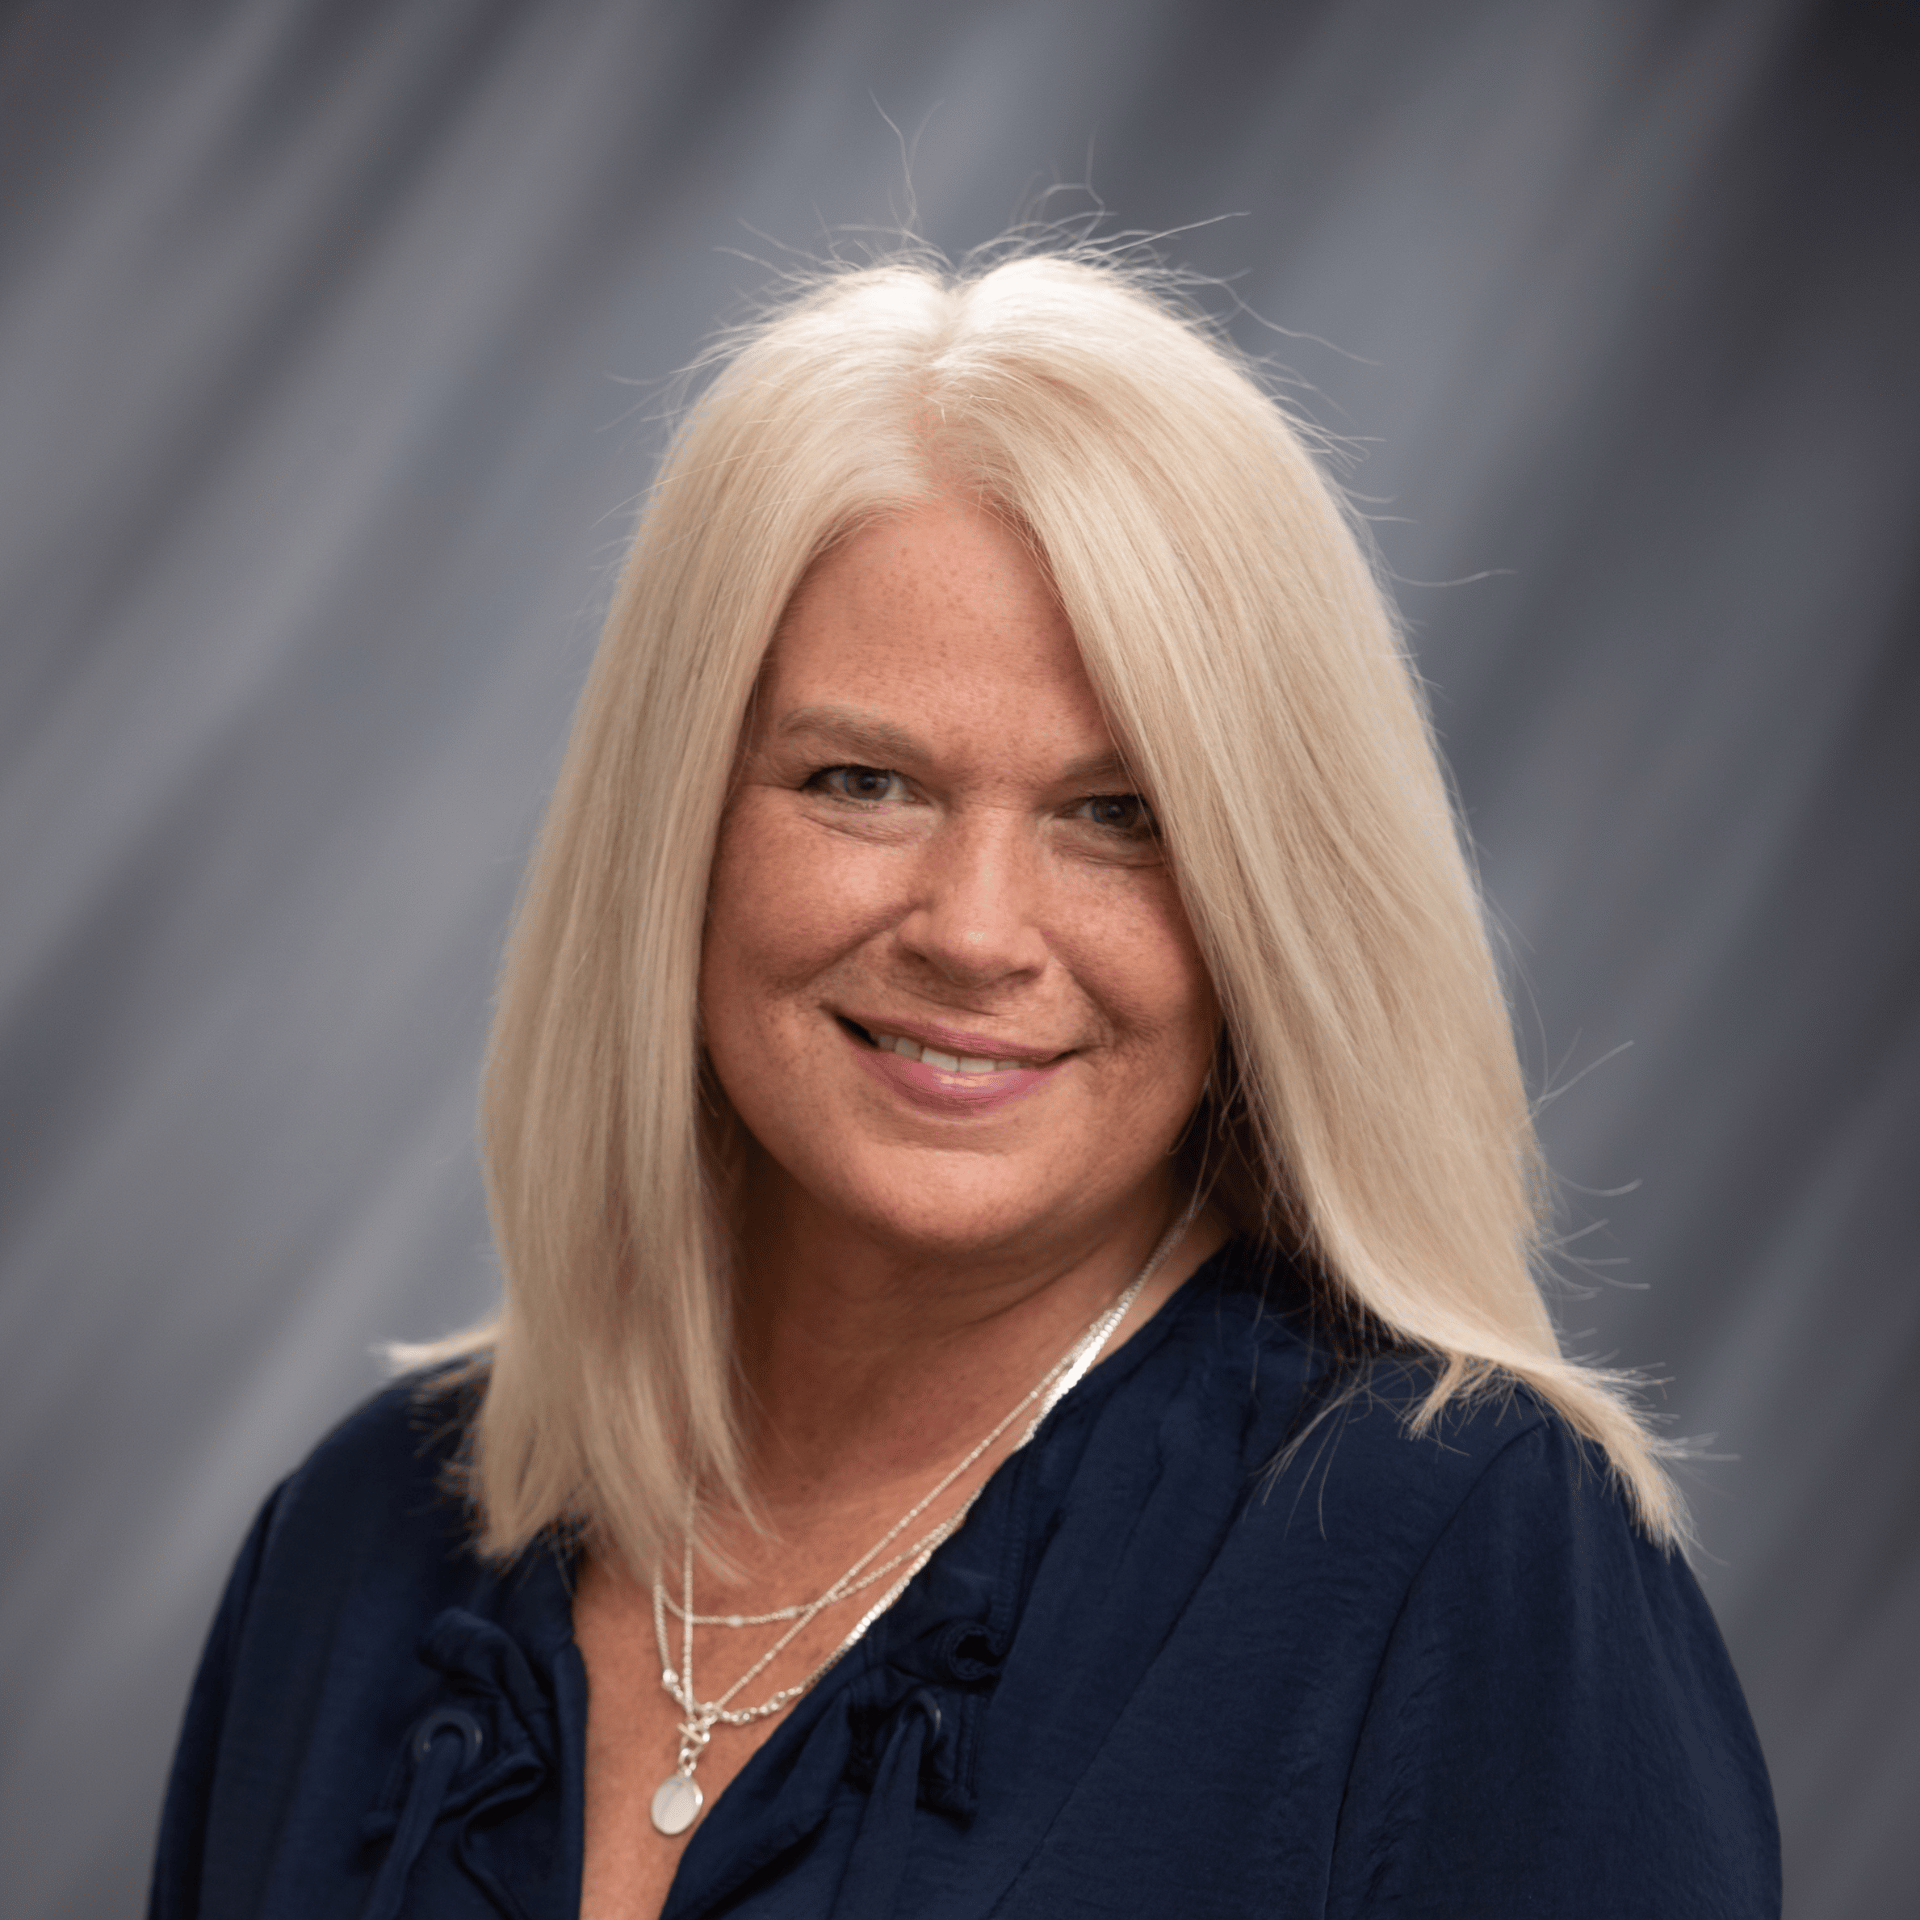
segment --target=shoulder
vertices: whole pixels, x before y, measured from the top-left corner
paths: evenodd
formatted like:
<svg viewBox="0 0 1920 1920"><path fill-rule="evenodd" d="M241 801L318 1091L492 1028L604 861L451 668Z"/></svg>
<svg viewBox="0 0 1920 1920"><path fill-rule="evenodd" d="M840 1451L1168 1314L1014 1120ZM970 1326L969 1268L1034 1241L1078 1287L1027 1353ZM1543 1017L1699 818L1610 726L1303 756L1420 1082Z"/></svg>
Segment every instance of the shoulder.
<svg viewBox="0 0 1920 1920"><path fill-rule="evenodd" d="M536 1782L552 1748L556 1673L571 1648L570 1588L563 1556L544 1547L503 1565L477 1555L467 1505L451 1475L472 1406L471 1384L445 1372L404 1378L348 1415L269 1498L237 1560L196 1677L163 1815L153 1914L327 1912L365 1892L367 1820L391 1814L411 1777L410 1744L426 1715L453 1694L477 1717L499 1767ZM585 1680L568 1667L565 1684L578 1692Z"/></svg>
<svg viewBox="0 0 1920 1920"><path fill-rule="evenodd" d="M1307 1396L1288 1440L1255 1473L1246 1509L1250 1546L1326 1580L1364 1580L1384 1625L1490 1605L1539 1620L1558 1608L1591 1623L1612 1609L1662 1617L1665 1632L1718 1646L1717 1634L1682 1554L1650 1538L1632 1512L1625 1489L1600 1446L1582 1436L1528 1384L1503 1376L1448 1406L1424 1427L1415 1420L1438 1375L1439 1362L1423 1354L1382 1354L1324 1376Z"/></svg>
<svg viewBox="0 0 1920 1920"><path fill-rule="evenodd" d="M1545 1501L1611 1499L1615 1488L1606 1462L1527 1384L1505 1375L1453 1401L1430 1424L1415 1421L1440 1374L1441 1359L1422 1349L1364 1345L1338 1327L1309 1279L1283 1256L1232 1241L1189 1283L1167 1340L1171 1359L1184 1375L1180 1397L1219 1403L1228 1408L1250 1488L1249 1518L1292 1535L1302 1516L1321 1535L1378 1538L1383 1530L1410 1549L1418 1549L1454 1518L1484 1475L1525 1485Z"/></svg>
<svg viewBox="0 0 1920 1920"><path fill-rule="evenodd" d="M351 1621L385 1631L449 1603L480 1571L469 1550L470 1517L452 1476L471 1396L456 1384L432 1375L402 1378L355 1409L318 1443L308 1457L269 1497L236 1566L226 1602L246 1657L274 1665L283 1659L291 1636L308 1627L334 1631Z"/></svg>
<svg viewBox="0 0 1920 1920"><path fill-rule="evenodd" d="M1282 1412L1249 1422L1240 1523L1234 1541L1237 1580L1341 1617L1339 1639L1362 1669L1418 1646L1472 1664L1470 1622L1509 1643L1567 1644L1582 1635L1596 1648L1630 1619L1640 1645L1691 1662L1705 1686L1739 1700L1717 1631L1682 1554L1652 1540L1637 1522L1608 1458L1526 1383L1503 1375L1452 1402L1424 1426L1417 1419L1440 1373L1437 1357L1407 1349L1295 1366L1304 1383ZM1259 1362L1239 1375L1244 1384L1305 1340L1299 1314L1268 1314L1245 1335Z"/></svg>
<svg viewBox="0 0 1920 1920"><path fill-rule="evenodd" d="M1307 1275L1284 1258L1237 1240L1194 1277L1171 1341L1184 1355L1189 1391L1244 1404L1241 1465L1252 1483L1249 1515L1260 1528L1294 1534L1304 1516L1313 1532L1423 1553L1450 1524L1476 1525L1489 1501L1473 1499L1476 1487L1563 1510L1581 1509L1597 1522L1632 1526L1604 1451L1586 1441L1527 1383L1505 1374L1455 1398L1430 1422L1418 1418L1441 1373L1442 1359L1425 1349L1363 1343L1337 1325Z"/></svg>
<svg viewBox="0 0 1920 1920"><path fill-rule="evenodd" d="M1327 1527L1387 1536L1409 1548L1425 1551L1449 1528L1486 1525L1499 1507L1517 1501L1544 1511L1581 1512L1598 1525L1631 1527L1625 1504L1603 1452L1583 1438L1527 1384L1503 1375L1449 1404L1428 1424L1416 1419L1441 1370L1439 1360L1419 1352L1388 1352L1329 1369L1318 1382L1270 1478L1269 1497L1312 1497L1317 1519Z"/></svg>
<svg viewBox="0 0 1920 1920"><path fill-rule="evenodd" d="M327 1434L273 1495L265 1546L269 1555L287 1553L302 1536L322 1532L336 1541L392 1531L411 1537L460 1526L464 1515L450 1478L471 1408L471 1390L443 1375L419 1374L404 1377L362 1403Z"/></svg>
<svg viewBox="0 0 1920 1920"><path fill-rule="evenodd" d="M1160 1831L1179 1781L1204 1786L1179 1807L1188 1842L1219 1877L1209 1911L1240 1910L1297 1883L1332 1920L1545 1912L1594 1920L1644 1914L1755 1920L1778 1912L1777 1845L1764 1766L1723 1646L1685 1563L1640 1534L1602 1459L1538 1396L1512 1380L1455 1403L1424 1431L1413 1430L1440 1363L1418 1352L1342 1353L1295 1276L1223 1261L1200 1277L1140 1370L1146 1462L1099 1514L1113 1543L1084 1528L1066 1559L1076 1596L1035 1616L1059 1625L1034 1669L1067 1672L1098 1649L1101 1686L1124 1691L1125 1647L1152 1639L1145 1622L1173 1617L1079 1793L1100 1841L1061 1867L1062 1886L1135 1872L1132 1835ZM1124 1614L1128 1641L1099 1637Z"/></svg>
<svg viewBox="0 0 1920 1920"><path fill-rule="evenodd" d="M1635 1522L1599 1451L1523 1388L1498 1403L1466 1409L1432 1439L1370 1444L1360 1421L1353 1455L1370 1459L1368 1520L1397 1546L1395 1605L1379 1649L1343 1798L1333 1911L1446 1912L1434 1889L1474 1876L1493 1911L1522 1911L1548 1887L1562 1913L1760 1916L1779 1912L1778 1839L1765 1763L1730 1659L1705 1599L1680 1553L1653 1543Z"/></svg>
<svg viewBox="0 0 1920 1920"><path fill-rule="evenodd" d="M1682 1555L1653 1542L1637 1524L1603 1454L1521 1382L1496 1382L1416 1434L1410 1423L1435 1378L1435 1363L1419 1355L1381 1355L1334 1384L1276 1469L1258 1477L1243 1516L1247 1600L1344 1706L1317 1723L1343 1761L1329 1913L1457 1914L1457 1889L1476 1888L1472 1911L1761 1916L1779 1912L1778 1842L1766 1769L1735 1673L1708 1606Z"/></svg>
<svg viewBox="0 0 1920 1920"><path fill-rule="evenodd" d="M1621 1568L1641 1561L1663 1569L1671 1558L1638 1533L1606 1458L1524 1382L1502 1376L1452 1401L1430 1422L1418 1418L1440 1374L1441 1360L1417 1349L1360 1349L1339 1335L1300 1272L1236 1243L1195 1276L1154 1358L1164 1385L1157 1409L1159 1452L1234 1478L1238 1519L1224 1545L1236 1581L1363 1588L1365 1608L1383 1629L1416 1578L1475 1557L1502 1539L1535 1553L1576 1551Z"/></svg>
<svg viewBox="0 0 1920 1920"><path fill-rule="evenodd" d="M1349 1622L1353 1679L1365 1694L1343 1789L1331 1912L1454 1912L1438 1889L1473 1883L1489 1896L1484 1910L1523 1911L1551 1887L1556 1912L1760 1915L1778 1912L1778 1845L1766 1769L1735 1673L1707 1604L1681 1554L1653 1542L1637 1524L1603 1454L1522 1383L1497 1383L1415 1434L1409 1422L1435 1377L1430 1361L1377 1358L1271 1485L1267 1528L1322 1603L1336 1597Z"/></svg>

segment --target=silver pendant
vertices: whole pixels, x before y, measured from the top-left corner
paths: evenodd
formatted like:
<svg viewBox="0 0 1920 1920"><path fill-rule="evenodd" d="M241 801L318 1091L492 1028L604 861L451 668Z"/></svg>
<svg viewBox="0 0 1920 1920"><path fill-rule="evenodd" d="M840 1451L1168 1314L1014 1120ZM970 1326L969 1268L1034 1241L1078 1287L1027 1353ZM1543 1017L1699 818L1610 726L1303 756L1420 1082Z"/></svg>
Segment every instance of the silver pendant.
<svg viewBox="0 0 1920 1920"><path fill-rule="evenodd" d="M675 1838L689 1829L701 1812L704 1802L703 1792L692 1777L676 1772L662 1782L653 1795L650 1808L652 1823L661 1834Z"/></svg>

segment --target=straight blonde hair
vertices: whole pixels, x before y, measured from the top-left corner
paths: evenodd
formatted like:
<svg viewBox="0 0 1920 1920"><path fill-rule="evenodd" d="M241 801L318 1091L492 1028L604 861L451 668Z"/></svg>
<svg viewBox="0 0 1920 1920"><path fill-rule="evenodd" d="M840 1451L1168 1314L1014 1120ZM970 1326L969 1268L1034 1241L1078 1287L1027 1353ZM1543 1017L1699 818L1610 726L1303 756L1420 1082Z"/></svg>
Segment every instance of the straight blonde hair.
<svg viewBox="0 0 1920 1920"><path fill-rule="evenodd" d="M709 875L749 696L784 609L815 559L858 527L944 496L980 501L1021 531L1053 582L1121 751L1152 806L1225 1015L1223 1055L1196 1138L1224 1143L1239 1226L1310 1269L1334 1310L1376 1338L1430 1350L1439 1364L1410 1425L1421 1432L1461 1396L1524 1381L1601 1451L1650 1537L1671 1543L1685 1526L1679 1500L1621 1379L1563 1358L1536 1275L1545 1187L1508 1010L1418 688L1363 538L1302 436L1247 363L1147 278L1087 254L1036 254L958 277L909 257L828 277L716 351L646 503L583 696L507 957L483 1091L483 1156L506 1293L498 1318L431 1351L468 1359L482 1392L463 1456L483 1552L509 1557L552 1528L591 1540L646 1578L681 1523L688 1477L741 1492L730 1318L730 1248L702 1062L697 988Z"/></svg>

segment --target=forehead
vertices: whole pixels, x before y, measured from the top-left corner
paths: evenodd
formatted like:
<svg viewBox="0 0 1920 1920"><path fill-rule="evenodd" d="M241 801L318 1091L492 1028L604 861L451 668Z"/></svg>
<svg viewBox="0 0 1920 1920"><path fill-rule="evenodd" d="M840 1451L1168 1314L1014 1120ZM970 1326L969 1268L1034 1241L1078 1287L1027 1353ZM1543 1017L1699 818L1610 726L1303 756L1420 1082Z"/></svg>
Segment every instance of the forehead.
<svg viewBox="0 0 1920 1920"><path fill-rule="evenodd" d="M757 706L760 728L781 729L800 710L857 708L923 734L931 725L970 734L998 730L1035 749L1062 747L1075 757L1113 744L1067 619L1048 579L1016 532L979 509L955 503L925 507L862 529L816 562L789 607L770 650Z"/></svg>

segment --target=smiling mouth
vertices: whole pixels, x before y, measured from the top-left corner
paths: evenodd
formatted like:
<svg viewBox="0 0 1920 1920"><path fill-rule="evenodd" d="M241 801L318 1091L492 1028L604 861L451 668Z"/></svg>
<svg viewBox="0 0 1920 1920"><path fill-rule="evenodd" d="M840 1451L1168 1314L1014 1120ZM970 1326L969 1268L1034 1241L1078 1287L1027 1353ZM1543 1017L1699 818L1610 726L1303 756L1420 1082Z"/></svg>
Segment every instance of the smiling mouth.
<svg viewBox="0 0 1920 1920"><path fill-rule="evenodd" d="M991 1058L955 1054L922 1044L902 1035L865 1027L842 1016L836 1016L843 1028L867 1046L950 1073L983 1074L1041 1070L1065 1056Z"/></svg>

